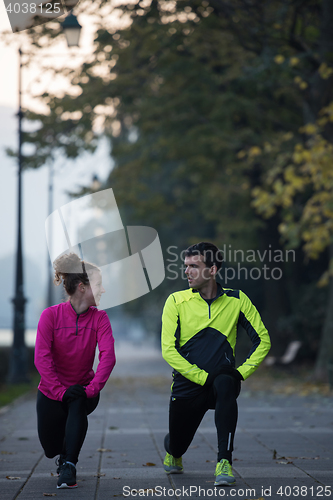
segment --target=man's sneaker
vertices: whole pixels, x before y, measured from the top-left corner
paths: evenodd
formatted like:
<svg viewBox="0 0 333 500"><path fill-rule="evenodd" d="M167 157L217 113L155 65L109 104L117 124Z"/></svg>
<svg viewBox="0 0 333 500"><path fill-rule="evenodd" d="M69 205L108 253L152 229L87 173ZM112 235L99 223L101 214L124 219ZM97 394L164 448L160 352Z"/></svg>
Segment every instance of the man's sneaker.
<svg viewBox="0 0 333 500"><path fill-rule="evenodd" d="M60 473L57 484L57 488L75 488L77 487L76 478L76 470L75 466L67 462L62 465L60 469Z"/></svg>
<svg viewBox="0 0 333 500"><path fill-rule="evenodd" d="M215 473L216 479L214 484L215 486L224 485L232 485L236 482L232 472L232 468L231 465L227 459L222 459L221 461L217 463Z"/></svg>
<svg viewBox="0 0 333 500"><path fill-rule="evenodd" d="M173 457L173 456L168 453L167 452L163 463L164 467L164 471L165 470L167 474L178 474L183 473L182 457L178 458Z"/></svg>
<svg viewBox="0 0 333 500"><path fill-rule="evenodd" d="M57 468L56 473L58 477L60 475L61 469L65 463L66 462L65 457L64 455L60 454L60 455L55 461Z"/></svg>

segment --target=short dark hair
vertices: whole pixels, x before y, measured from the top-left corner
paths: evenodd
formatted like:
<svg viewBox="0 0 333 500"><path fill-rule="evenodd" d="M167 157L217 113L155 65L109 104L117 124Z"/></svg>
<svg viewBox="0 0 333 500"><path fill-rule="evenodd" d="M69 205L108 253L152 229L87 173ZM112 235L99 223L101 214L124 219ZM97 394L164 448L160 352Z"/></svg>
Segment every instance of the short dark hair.
<svg viewBox="0 0 333 500"><path fill-rule="evenodd" d="M185 257L201 254L204 258L204 262L207 268L211 268L215 264L218 270L221 268L223 260L223 255L221 251L213 244L209 242L201 242L196 244L192 245L186 249L185 253Z"/></svg>

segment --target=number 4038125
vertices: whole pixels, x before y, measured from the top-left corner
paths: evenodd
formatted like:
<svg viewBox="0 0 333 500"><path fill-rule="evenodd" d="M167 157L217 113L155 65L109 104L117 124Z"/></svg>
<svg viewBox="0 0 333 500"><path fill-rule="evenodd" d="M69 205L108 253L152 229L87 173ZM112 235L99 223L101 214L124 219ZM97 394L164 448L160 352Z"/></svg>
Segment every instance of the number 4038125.
<svg viewBox="0 0 333 500"><path fill-rule="evenodd" d="M312 487L304 486L280 486L277 491L277 495L281 495L281 497L291 497L289 496L296 497L294 496L307 497L309 496L314 497L328 497L332 495L331 486L323 486L320 485L316 486L310 486Z"/></svg>
<svg viewBox="0 0 333 500"><path fill-rule="evenodd" d="M21 3L9 3L5 10L9 13L22 13L39 14L37 13L44 14L48 13L59 14L61 11L61 3L42 3L38 4L34 3L26 3L19 4Z"/></svg>

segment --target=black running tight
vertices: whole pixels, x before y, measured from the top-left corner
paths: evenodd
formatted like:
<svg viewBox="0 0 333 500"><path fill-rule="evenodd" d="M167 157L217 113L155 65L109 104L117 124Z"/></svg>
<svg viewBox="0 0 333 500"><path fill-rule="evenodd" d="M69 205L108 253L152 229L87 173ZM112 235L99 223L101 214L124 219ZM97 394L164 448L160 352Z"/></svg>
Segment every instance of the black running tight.
<svg viewBox="0 0 333 500"><path fill-rule="evenodd" d="M52 458L59 454L63 454L66 460L75 464L78 462L78 456L85 438L88 426L88 421L87 416L94 411L98 404L99 400L99 395L94 398L88 398L81 397L69 403L53 400L47 397L38 390L37 399L37 423L39 439L44 450L46 457Z"/></svg>
<svg viewBox="0 0 333 500"><path fill-rule="evenodd" d="M240 391L240 381L237 381L233 376L223 374L218 376L211 387L197 396L190 398L170 399L169 424L169 433L165 438L165 447L166 451L175 457L178 458L184 454L188 448L204 416L208 409L215 409L215 423L217 431L218 445L218 455L217 460L226 459L232 464L233 443L238 417L237 398Z"/></svg>

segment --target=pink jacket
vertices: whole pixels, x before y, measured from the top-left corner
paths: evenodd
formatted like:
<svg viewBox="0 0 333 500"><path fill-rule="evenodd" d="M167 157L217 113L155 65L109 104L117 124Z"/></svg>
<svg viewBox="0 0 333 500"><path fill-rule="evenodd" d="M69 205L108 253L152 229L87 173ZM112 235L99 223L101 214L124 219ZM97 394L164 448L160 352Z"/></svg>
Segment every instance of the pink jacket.
<svg viewBox="0 0 333 500"><path fill-rule="evenodd" d="M42 378L38 388L48 398L61 401L64 394L68 387L75 384L85 385L88 398L95 397L104 386L115 364L114 340L109 319L105 311L101 311L94 307L90 307L85 313L77 314L69 301L45 309L41 315L38 325L35 349L35 365ZM99 350L99 363L95 374L92 370L97 343Z"/></svg>

